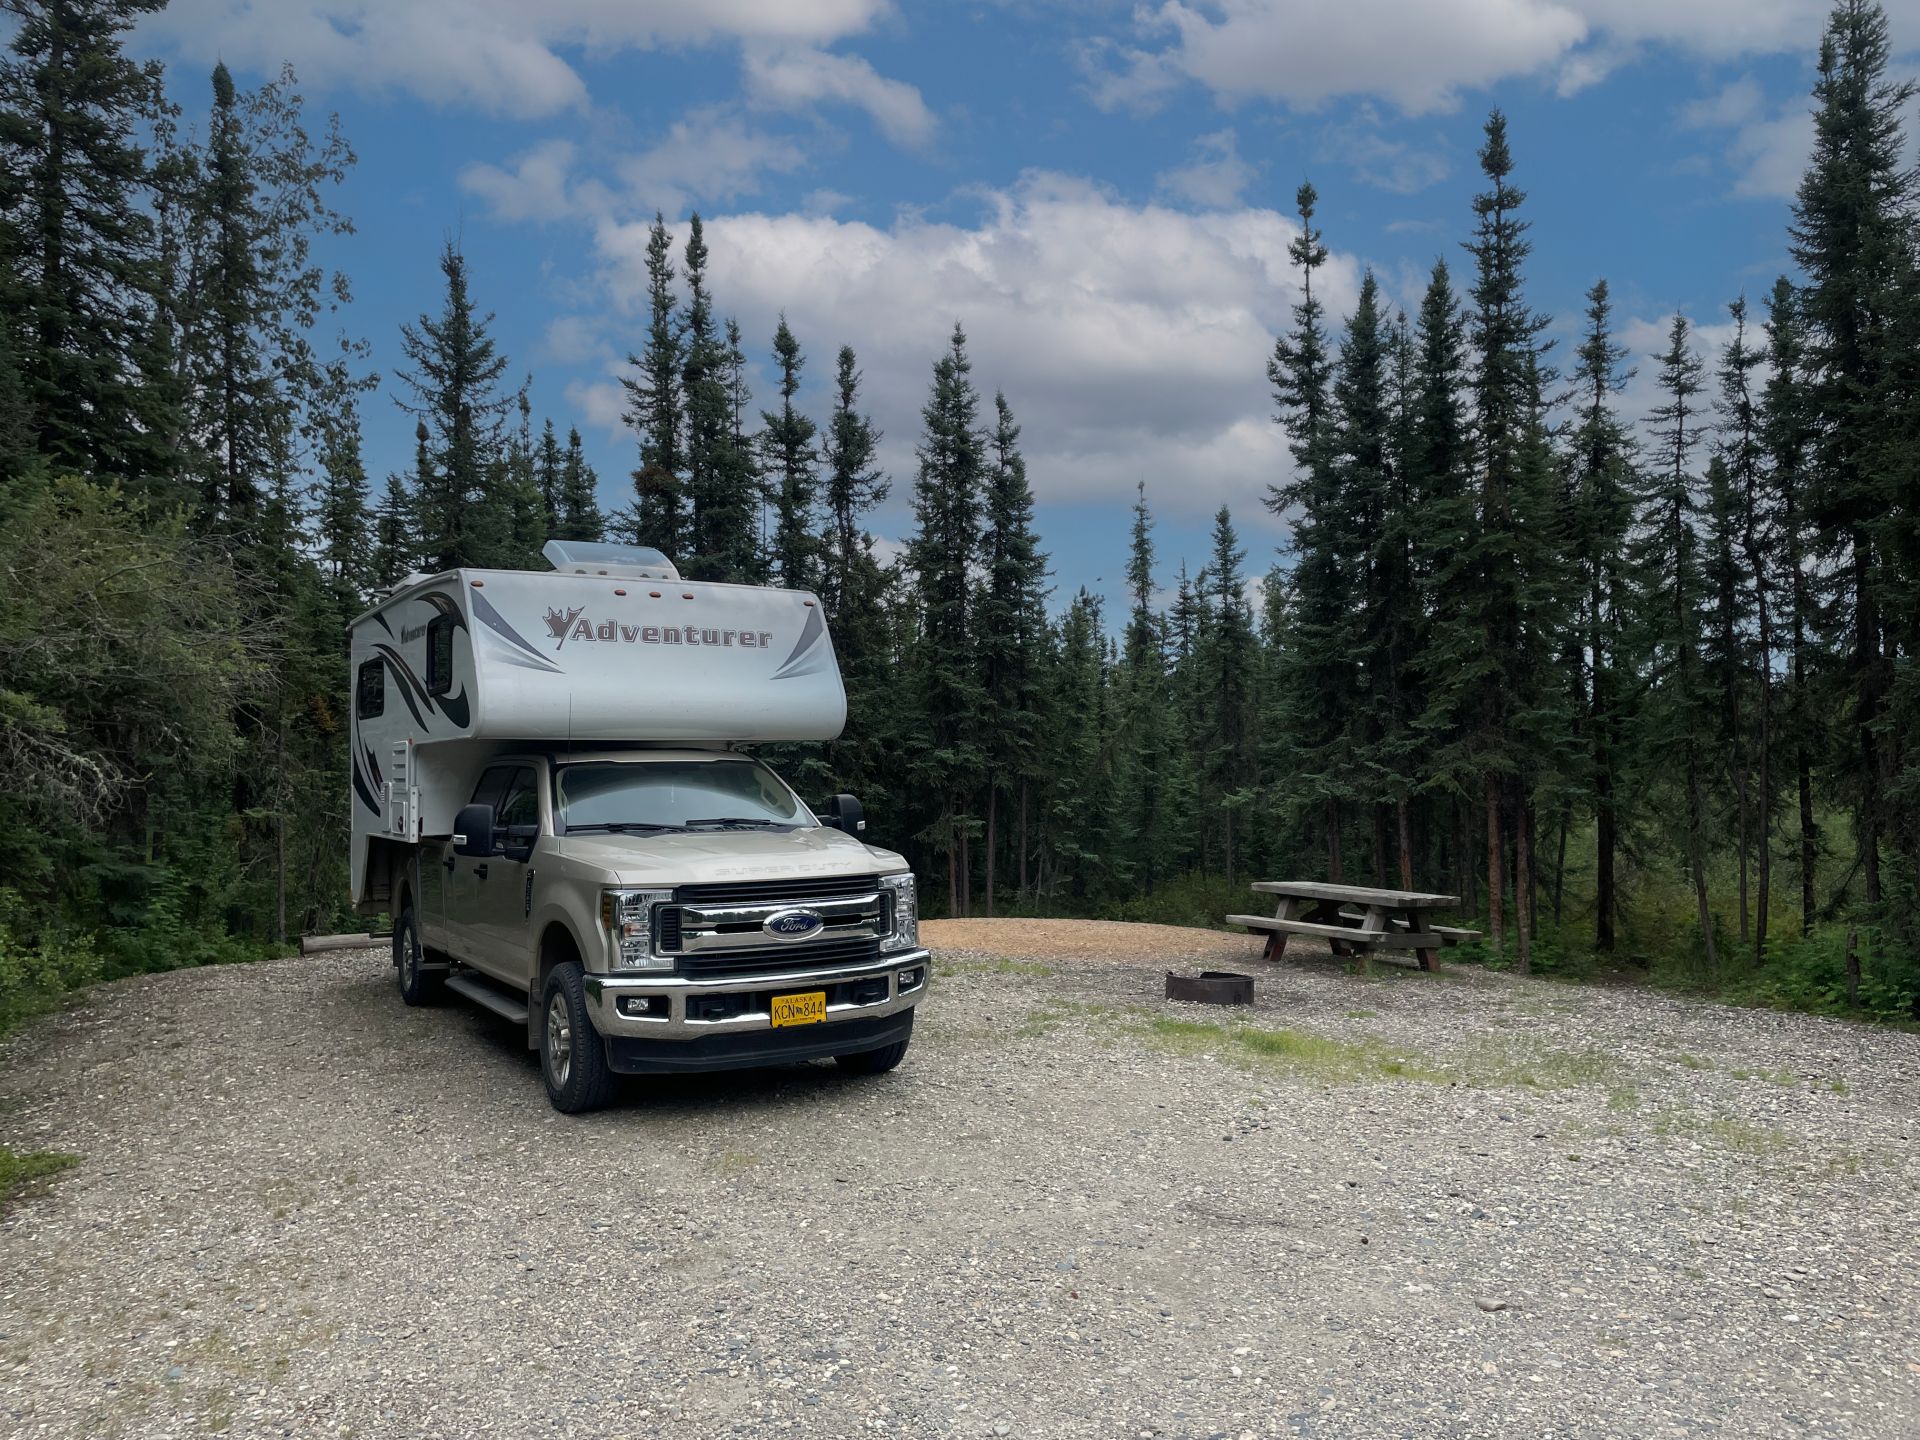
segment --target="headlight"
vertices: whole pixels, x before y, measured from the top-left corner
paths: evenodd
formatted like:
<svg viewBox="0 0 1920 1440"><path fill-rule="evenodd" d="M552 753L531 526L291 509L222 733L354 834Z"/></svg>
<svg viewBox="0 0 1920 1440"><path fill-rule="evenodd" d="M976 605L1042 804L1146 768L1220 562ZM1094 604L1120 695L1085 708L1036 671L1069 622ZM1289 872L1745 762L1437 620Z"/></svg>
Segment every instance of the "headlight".
<svg viewBox="0 0 1920 1440"><path fill-rule="evenodd" d="M655 954L653 940L653 920L655 907L673 899L671 890L607 890L602 892L601 921L615 939L615 968L619 970L671 970L674 957Z"/></svg>
<svg viewBox="0 0 1920 1440"><path fill-rule="evenodd" d="M883 952L893 952L918 948L917 915L917 890L915 876L911 872L880 877L883 893L889 896L890 930L882 945Z"/></svg>

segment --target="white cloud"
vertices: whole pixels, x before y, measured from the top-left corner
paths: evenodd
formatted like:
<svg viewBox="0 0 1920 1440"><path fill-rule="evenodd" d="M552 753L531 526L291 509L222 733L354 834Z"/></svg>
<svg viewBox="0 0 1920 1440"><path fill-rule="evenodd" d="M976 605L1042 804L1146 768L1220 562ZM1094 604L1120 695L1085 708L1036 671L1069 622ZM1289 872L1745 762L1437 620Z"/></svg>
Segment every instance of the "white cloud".
<svg viewBox="0 0 1920 1440"><path fill-rule="evenodd" d="M745 86L750 104L781 109L803 109L823 101L836 101L865 109L891 141L906 146L922 146L932 137L936 122L915 86L880 76L865 59L804 47L773 50L749 46L744 59Z"/></svg>
<svg viewBox="0 0 1920 1440"><path fill-rule="evenodd" d="M621 158L613 167L629 200L647 213L657 209L673 215L693 203L730 200L757 192L765 172L787 173L804 167L806 156L792 140L752 129L741 118L717 111L705 111L673 124L664 138L647 150Z"/></svg>
<svg viewBox="0 0 1920 1440"><path fill-rule="evenodd" d="M1556 63L1588 34L1584 21L1565 5L1542 0L1193 0L1169 0L1137 14L1145 46L1112 48L1120 64L1096 79L1095 98L1105 103L1149 103L1182 80L1198 81L1226 102L1265 97L1308 108L1343 95L1382 95L1409 113L1451 108L1457 91Z"/></svg>
<svg viewBox="0 0 1920 1440"><path fill-rule="evenodd" d="M142 35L184 54L270 72L290 58L309 83L350 85L376 91L398 88L437 103L456 103L518 116L545 115L586 104L586 84L559 51L573 49L592 55L735 39L778 45L817 46L860 33L891 6L887 0L572 0L177 0L141 24Z"/></svg>
<svg viewBox="0 0 1920 1440"><path fill-rule="evenodd" d="M578 150L564 139L545 142L517 157L508 168L479 162L461 172L460 186L486 201L496 218L514 221L538 221L631 214L678 213L700 204L728 201L756 193L767 173L788 173L805 167L806 155L792 139L754 129L742 117L717 106L693 112L648 148L604 157L613 182L571 174Z"/></svg>
<svg viewBox="0 0 1920 1440"><path fill-rule="evenodd" d="M1224 103L1264 97L1307 109L1339 96L1379 96L1410 114L1450 108L1460 93L1515 76L1550 77L1563 95L1596 83L1644 47L1665 46L1714 61L1777 53L1812 54L1830 8L1830 0L1406 0L1164 0L1136 9L1133 37L1096 39L1083 50L1095 100L1104 105L1151 105L1179 84L1196 81ZM1892 0L1889 9L1896 49L1920 43L1920 0Z"/></svg>
<svg viewBox="0 0 1920 1440"><path fill-rule="evenodd" d="M1235 133L1231 128L1198 137L1194 146L1194 155L1188 164L1163 173L1156 178L1162 190L1206 208L1223 209L1238 205L1245 189L1256 176L1255 167L1238 154Z"/></svg>
<svg viewBox="0 0 1920 1440"><path fill-rule="evenodd" d="M547 223L575 214L575 203L567 185L576 150L571 142L556 139L542 143L518 157L510 170L490 164L474 163L463 169L459 180L462 188L486 201L492 213L499 219Z"/></svg>
<svg viewBox="0 0 1920 1440"><path fill-rule="evenodd" d="M1450 162L1443 152L1388 138L1380 130L1380 118L1371 104L1362 104L1352 120L1322 127L1315 140L1320 157L1340 166L1364 182L1396 194L1414 194L1444 180L1450 172Z"/></svg>
<svg viewBox="0 0 1920 1440"><path fill-rule="evenodd" d="M1736 173L1734 193L1759 198L1788 198L1795 194L1813 144L1813 123L1807 100L1796 95L1778 108L1768 103L1758 83L1749 75L1731 82L1715 93L1689 103L1681 112L1681 123L1692 128L1731 130L1725 157Z"/></svg>
<svg viewBox="0 0 1920 1440"><path fill-rule="evenodd" d="M841 342L856 347L899 496L911 485L913 444L932 364L957 319L968 331L976 381L985 397L1002 386L1015 404L1036 492L1049 501L1127 497L1144 478L1159 508L1204 517L1225 500L1243 526L1272 528L1260 500L1288 466L1284 434L1273 423L1264 364L1297 296L1285 251L1296 227L1274 210L1242 209L1188 213L1160 205L1132 206L1083 181L1033 173L1009 191L988 193L985 213L971 225L901 219L888 228L801 214L721 216L706 226L716 293L760 349L782 309L819 369ZM604 221L596 235L615 309L636 317L644 303L644 225ZM1358 292L1358 266L1337 255L1322 274L1328 305L1343 314Z"/></svg>

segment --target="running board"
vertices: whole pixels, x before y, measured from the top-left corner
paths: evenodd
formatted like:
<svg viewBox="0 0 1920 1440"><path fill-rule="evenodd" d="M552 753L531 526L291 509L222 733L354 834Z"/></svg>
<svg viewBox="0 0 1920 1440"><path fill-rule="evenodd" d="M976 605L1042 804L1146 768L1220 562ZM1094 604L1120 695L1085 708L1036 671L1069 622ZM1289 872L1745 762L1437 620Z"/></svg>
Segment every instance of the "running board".
<svg viewBox="0 0 1920 1440"><path fill-rule="evenodd" d="M467 998L504 1019L523 1025L529 1020L529 1007L524 997L497 986L471 972L463 972L452 976L445 981L446 988Z"/></svg>

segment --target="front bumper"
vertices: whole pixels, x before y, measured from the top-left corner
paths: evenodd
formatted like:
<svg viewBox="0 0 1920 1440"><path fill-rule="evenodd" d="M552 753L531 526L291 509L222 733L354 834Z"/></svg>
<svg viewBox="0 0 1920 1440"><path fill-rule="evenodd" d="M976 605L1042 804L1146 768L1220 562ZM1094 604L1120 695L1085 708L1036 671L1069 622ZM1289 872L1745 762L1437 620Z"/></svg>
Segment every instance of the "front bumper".
<svg viewBox="0 0 1920 1440"><path fill-rule="evenodd" d="M769 997L819 990L828 991L827 1018L812 1026L780 1027L782 1036L805 1030L827 1037L835 1025L856 1021L877 1022L909 1010L926 994L930 977L930 953L921 948L854 965L709 978L629 974L590 974L585 977L586 1002L595 1028L612 1042L627 1039L673 1042L707 1041L700 1049L714 1049L714 1036L744 1036L743 1048L750 1049L772 1031Z"/></svg>

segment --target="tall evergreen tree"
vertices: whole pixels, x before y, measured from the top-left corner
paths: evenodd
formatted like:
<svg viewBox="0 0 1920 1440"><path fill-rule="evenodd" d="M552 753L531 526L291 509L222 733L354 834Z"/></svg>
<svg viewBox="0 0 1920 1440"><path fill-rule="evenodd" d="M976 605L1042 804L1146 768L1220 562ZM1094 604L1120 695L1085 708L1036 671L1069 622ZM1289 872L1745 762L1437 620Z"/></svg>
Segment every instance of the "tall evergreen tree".
<svg viewBox="0 0 1920 1440"><path fill-rule="evenodd" d="M1820 644L1821 618L1810 562L1813 538L1808 468L1812 429L1805 380L1805 350L1797 297L1789 280L1778 278L1768 299L1767 346L1768 377L1762 397L1760 426L1765 449L1770 506L1778 531L1785 586L1783 595L1785 656L1783 738L1792 755L1798 824L1796 854L1800 876L1801 937L1812 932L1816 910L1816 870L1823 843L1814 807L1813 776L1816 756L1822 747L1813 691L1813 661Z"/></svg>
<svg viewBox="0 0 1920 1440"><path fill-rule="evenodd" d="M1257 742L1254 719L1255 636L1241 568L1245 558L1227 506L1221 506L1214 519L1210 562L1206 573L1211 587L1210 602L1197 642L1195 664L1205 701L1206 726L1195 738L1203 782L1203 822L1218 830L1222 871L1230 882L1236 873L1236 816L1251 803Z"/></svg>
<svg viewBox="0 0 1920 1440"><path fill-rule="evenodd" d="M639 434L639 465L633 475L636 494L630 527L636 542L681 559L687 538L685 504L685 341L677 318L670 232L658 212L649 233L646 256L649 316L644 350L628 360L636 373L621 380L629 398L625 419Z"/></svg>
<svg viewBox="0 0 1920 1440"><path fill-rule="evenodd" d="M1914 263L1911 205L1914 179L1904 155L1903 113L1916 93L1913 83L1888 77L1891 50L1886 12L1871 0L1837 0L1822 41L1814 99L1814 150L1794 203L1793 257L1805 275L1798 311L1805 332L1807 401L1818 422L1811 432L1812 516L1819 553L1834 574L1834 598L1845 635L1836 677L1842 688L1848 744L1843 758L1865 902L1875 908L1882 900L1881 847L1886 795L1893 787L1892 749L1883 733L1893 673L1885 634L1887 582L1876 538L1884 517L1897 506L1885 464L1887 424L1900 411L1887 383L1900 369L1897 347L1909 339L1898 322L1903 279Z"/></svg>
<svg viewBox="0 0 1920 1440"><path fill-rule="evenodd" d="M967 914L973 798L979 794L982 767L977 728L970 722L980 698L972 574L980 554L980 526L987 459L964 330L956 323L947 351L935 363L931 393L923 409L913 507L918 528L906 551L922 617L914 668L917 694L926 722L917 765L924 791L939 808L923 835L933 852L947 860L949 913Z"/></svg>
<svg viewBox="0 0 1920 1440"><path fill-rule="evenodd" d="M780 582L788 588L812 591L820 587L818 544L814 527L817 454L814 447L817 426L795 407L804 357L783 313L779 320L772 345L779 374L780 410L762 412L765 461L773 491L776 519L771 553Z"/></svg>
<svg viewBox="0 0 1920 1440"><path fill-rule="evenodd" d="M1707 878L1708 822L1706 787L1707 749L1716 711L1702 663L1701 620L1707 598L1705 568L1701 554L1698 483L1691 464L1701 437L1701 407L1697 402L1704 385L1704 366L1692 348L1689 323L1678 313L1670 326L1668 347L1659 359L1658 387L1663 401L1648 414L1655 450L1646 479L1635 556L1644 589L1640 610L1648 630L1655 692L1643 722L1651 729L1646 753L1667 758L1667 768L1676 773L1682 807L1681 846L1696 904L1696 916L1709 975L1717 973L1718 963Z"/></svg>
<svg viewBox="0 0 1920 1440"><path fill-rule="evenodd" d="M563 481L561 454L555 427L550 417L545 420L535 456L534 467L537 487L540 491L549 534L560 534L563 511L562 485Z"/></svg>
<svg viewBox="0 0 1920 1440"><path fill-rule="evenodd" d="M122 39L141 18L161 10L165 0L20 0L9 7L16 21L0 71L0 286L22 355L32 359L20 367L37 448L60 468L96 472L163 485L176 459L155 443L175 427L149 411L140 350L153 331L161 281L148 199L149 165L136 133L164 108L160 67L125 56Z"/></svg>
<svg viewBox="0 0 1920 1440"><path fill-rule="evenodd" d="M1329 258L1323 232L1314 225L1318 196L1312 184L1302 184L1295 195L1301 231L1289 244L1289 258L1300 271L1301 301L1294 307L1292 332L1278 339L1267 369L1279 422L1287 428L1295 470L1288 482L1270 487L1268 508L1292 521L1294 641L1287 651L1288 673L1281 689L1292 701L1284 722L1291 739L1288 768L1296 805L1321 815L1329 879L1343 880L1342 803L1352 789L1351 731L1344 698L1352 688L1352 659L1348 652L1351 572L1343 563L1338 505L1339 473L1334 454L1333 368L1321 301L1313 293L1315 273Z"/></svg>
<svg viewBox="0 0 1920 1440"><path fill-rule="evenodd" d="M980 666L979 701L973 717L978 733L978 748L985 766L984 903L987 915L994 914L996 875L1000 868L1002 797L1022 803L1034 775L1038 753L1039 693L1045 627L1046 557L1039 551L1033 527L1034 503L1019 445L1020 429L1003 392L996 392L994 425L984 479L981 589L976 602L975 629Z"/></svg>
<svg viewBox="0 0 1920 1440"><path fill-rule="evenodd" d="M558 519L552 533L563 539L598 542L605 538L606 522L598 502L598 477L585 456L582 439L578 427L571 427L560 471L558 489Z"/></svg>
<svg viewBox="0 0 1920 1440"><path fill-rule="evenodd" d="M1604 953L1614 949L1618 908L1617 867L1621 828L1623 721L1632 707L1636 667L1627 643L1632 612L1631 578L1624 555L1632 527L1636 487L1632 439L1616 413L1619 398L1634 371L1623 367L1629 352L1615 340L1609 286L1602 278L1587 293L1586 325L1573 374L1573 399L1578 408L1569 436L1568 465L1574 515L1572 559L1581 580L1578 602L1579 632L1586 671L1584 690L1587 778L1595 824L1595 948Z"/></svg>
<svg viewBox="0 0 1920 1440"><path fill-rule="evenodd" d="M501 530L497 463L504 453L506 420L520 397L499 387L510 362L491 337L492 315L480 313L471 295L466 259L450 240L439 259L446 290L439 315L424 314L402 327L402 350L410 368L398 372L412 399L399 401L403 409L418 417L418 473L415 485L417 541L427 566L439 570L492 563L509 541Z"/></svg>

